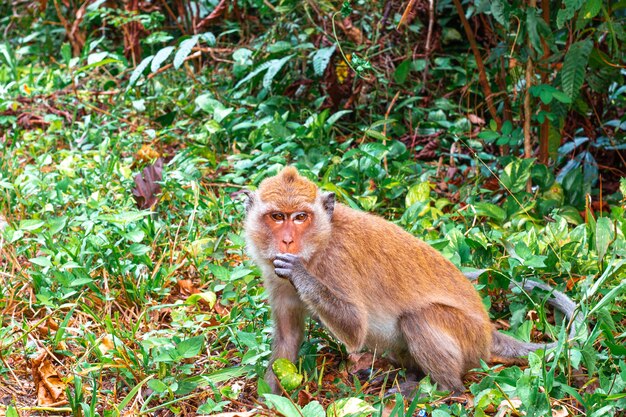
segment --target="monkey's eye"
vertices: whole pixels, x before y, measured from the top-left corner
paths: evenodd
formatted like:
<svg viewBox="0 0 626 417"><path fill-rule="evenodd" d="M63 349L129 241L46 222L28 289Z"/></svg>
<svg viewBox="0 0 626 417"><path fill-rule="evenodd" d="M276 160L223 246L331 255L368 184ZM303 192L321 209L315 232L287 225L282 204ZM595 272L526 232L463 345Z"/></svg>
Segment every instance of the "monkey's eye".
<svg viewBox="0 0 626 417"><path fill-rule="evenodd" d="M308 214L304 212L302 212L294 214L293 218L294 222L298 223L302 223L307 220L308 216Z"/></svg>
<svg viewBox="0 0 626 417"><path fill-rule="evenodd" d="M271 213L270 216L272 219L273 220L277 222L281 222L285 220L285 216L283 213L275 212L276 213Z"/></svg>

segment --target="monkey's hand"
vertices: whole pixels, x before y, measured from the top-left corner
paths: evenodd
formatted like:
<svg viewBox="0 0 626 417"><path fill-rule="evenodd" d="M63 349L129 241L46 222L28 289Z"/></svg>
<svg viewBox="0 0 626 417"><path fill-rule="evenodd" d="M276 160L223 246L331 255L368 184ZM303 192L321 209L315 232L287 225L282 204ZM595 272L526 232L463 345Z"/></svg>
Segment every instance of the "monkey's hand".
<svg viewBox="0 0 626 417"><path fill-rule="evenodd" d="M297 283L311 276L304 266L300 257L288 253L278 254L273 263L275 268L275 274L281 278L287 279L297 288Z"/></svg>

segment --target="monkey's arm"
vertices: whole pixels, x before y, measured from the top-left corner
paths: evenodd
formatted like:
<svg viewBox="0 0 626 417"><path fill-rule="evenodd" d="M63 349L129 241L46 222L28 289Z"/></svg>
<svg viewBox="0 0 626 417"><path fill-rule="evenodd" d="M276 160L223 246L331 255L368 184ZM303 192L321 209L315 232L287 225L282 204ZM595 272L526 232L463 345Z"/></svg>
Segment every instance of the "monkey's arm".
<svg viewBox="0 0 626 417"><path fill-rule="evenodd" d="M281 393L280 385L272 370L272 365L275 360L281 358L285 358L295 363L297 359L298 350L303 339L305 318L306 314L305 307L293 287L283 280L276 282L272 282L268 283L270 303L273 306L272 313L274 323L273 342L272 354L270 360L268 369L265 375L265 379L274 394Z"/></svg>
<svg viewBox="0 0 626 417"><path fill-rule="evenodd" d="M366 332L366 318L359 308L345 296L337 290L331 288L307 271L299 257L291 254L279 254L274 261L275 275L289 280L297 291L300 297L310 309L316 313L322 321L347 347L349 351L356 351L362 348Z"/></svg>

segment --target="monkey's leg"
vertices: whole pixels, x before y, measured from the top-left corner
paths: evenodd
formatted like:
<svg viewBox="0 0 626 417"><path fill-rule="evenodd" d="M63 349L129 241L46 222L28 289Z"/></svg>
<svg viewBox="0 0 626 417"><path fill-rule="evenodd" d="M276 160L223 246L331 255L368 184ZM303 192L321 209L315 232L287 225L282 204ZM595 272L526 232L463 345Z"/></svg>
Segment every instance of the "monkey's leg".
<svg viewBox="0 0 626 417"><path fill-rule="evenodd" d="M274 261L275 273L280 277L286 278L291 282L301 298L311 310L317 314L327 328L346 345L348 352L356 352L362 348L366 334L365 316L357 306L352 302L350 297L343 293L338 289L332 289L307 271L299 257L291 254L279 254Z"/></svg>
<svg viewBox="0 0 626 417"><path fill-rule="evenodd" d="M280 385L272 370L272 365L275 360L281 358L285 358L295 363L297 360L298 351L303 339L306 311L304 305L291 285L284 281L278 281L269 286L270 300L274 325L272 354L270 359L269 366L266 372L265 379L269 385L273 393L277 394L281 393Z"/></svg>
<svg viewBox="0 0 626 417"><path fill-rule="evenodd" d="M465 389L462 379L465 369L465 357L459 337L445 325L446 319L441 317L441 308L433 309L429 308L412 313L407 313L400 318L399 325L412 357L419 368L424 372L430 374L433 381L437 383L440 389L452 391L456 394L461 394ZM457 322L463 319L457 317Z"/></svg>

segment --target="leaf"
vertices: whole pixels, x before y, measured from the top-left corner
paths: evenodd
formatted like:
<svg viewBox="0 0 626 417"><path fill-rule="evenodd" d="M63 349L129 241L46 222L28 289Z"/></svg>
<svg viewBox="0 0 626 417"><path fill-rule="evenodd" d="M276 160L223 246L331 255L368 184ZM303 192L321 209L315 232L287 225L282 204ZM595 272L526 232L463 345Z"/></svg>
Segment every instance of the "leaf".
<svg viewBox="0 0 626 417"><path fill-rule="evenodd" d="M289 399L278 395L270 394L264 394L264 397L269 406L285 416L286 417L301 417L301 414L298 406L297 406Z"/></svg>
<svg viewBox="0 0 626 417"><path fill-rule="evenodd" d="M197 336L181 341L176 347L176 353L182 358L192 358L198 355L203 346L204 342L204 336Z"/></svg>
<svg viewBox="0 0 626 417"><path fill-rule="evenodd" d="M405 206L408 208L414 204L420 202L424 203L429 202L430 198L430 189L431 191L430 183L428 181L424 182L415 184L409 189L405 198Z"/></svg>
<svg viewBox="0 0 626 417"><path fill-rule="evenodd" d="M154 57L151 63L151 72L154 73L158 71L161 66L161 65L170 55L173 52L174 48L173 46L169 46L164 48L163 48L157 52L157 53Z"/></svg>
<svg viewBox="0 0 626 417"><path fill-rule="evenodd" d="M317 50L313 56L313 65L314 71L317 76L322 76L325 71L336 48L336 44L329 47Z"/></svg>
<svg viewBox="0 0 626 417"><path fill-rule="evenodd" d="M265 89L271 90L271 85L273 80L276 75L284 65L293 55L289 55L280 59L272 60L273 64L269 66L267 71L263 79L262 84Z"/></svg>
<svg viewBox="0 0 626 417"><path fill-rule="evenodd" d="M44 267L51 267L52 265L51 261L50 256L45 256L47 257L40 257L30 258L29 261L30 262L36 265Z"/></svg>
<svg viewBox="0 0 626 417"><path fill-rule="evenodd" d="M527 181L530 177L532 164L534 163L534 159L517 159L506 166L503 171L501 177L502 184L512 193L514 194L525 189Z"/></svg>
<svg viewBox="0 0 626 417"><path fill-rule="evenodd" d="M537 27L538 23L537 18L537 14L540 12L535 8L529 7L531 8L527 8L526 19L526 26L529 38L532 45L536 52L540 54L543 53L543 48L541 44L540 38Z"/></svg>
<svg viewBox="0 0 626 417"><path fill-rule="evenodd" d="M477 215L489 217L498 221L499 222L503 222L506 218L506 211L500 207L494 204L486 202L479 202L475 204L475 206Z"/></svg>
<svg viewBox="0 0 626 417"><path fill-rule="evenodd" d="M153 379L149 381L148 380L147 386L157 393L162 393L167 391L168 387L165 383L158 379Z"/></svg>
<svg viewBox="0 0 626 417"><path fill-rule="evenodd" d="M501 0L491 0L491 11L493 16L496 20L500 24L507 29L509 28L509 17L506 8L506 3Z"/></svg>
<svg viewBox="0 0 626 417"><path fill-rule="evenodd" d="M399 84L403 84L406 80L407 79L411 69L411 64L413 63L409 60L404 61L398 65L394 73L394 81Z"/></svg>
<svg viewBox="0 0 626 417"><path fill-rule="evenodd" d="M370 404L359 398L350 397L348 398L344 398L337 400L330 405L327 410L327 417L365 417L369 416L376 411Z"/></svg>
<svg viewBox="0 0 626 417"><path fill-rule="evenodd" d="M602 261L610 244L614 237L614 233L610 219L606 217L602 217L597 220L596 225L595 237L596 249L598 256L598 260Z"/></svg>
<svg viewBox="0 0 626 417"><path fill-rule="evenodd" d="M324 409L318 401L313 401L309 403L302 409L302 416L305 417L324 417L325 415Z"/></svg>
<svg viewBox="0 0 626 417"><path fill-rule="evenodd" d="M586 1L582 0L565 0L563 3L565 4L565 8L558 10L557 17L557 28L561 29L565 26L565 21L573 18L576 12L582 5Z"/></svg>
<svg viewBox="0 0 626 417"><path fill-rule="evenodd" d="M37 394L37 405L42 406L47 406L58 402L65 399L65 389L66 385L61 378L58 372L54 367L49 359L47 359L48 354L44 351L39 356L33 359L31 369L34 383Z"/></svg>
<svg viewBox="0 0 626 417"><path fill-rule="evenodd" d="M154 55L151 55L140 62L140 63L133 71L130 77L129 82L127 89L128 88L132 87L138 80L139 78L150 63L154 57Z"/></svg>
<svg viewBox="0 0 626 417"><path fill-rule="evenodd" d="M590 54L593 48L593 42L590 38L572 44L565 56L563 66L561 72L561 82L563 90L571 100L574 100L578 95L585 78L586 69Z"/></svg>
<svg viewBox="0 0 626 417"><path fill-rule="evenodd" d="M161 186L157 182L162 180L162 176L163 162L162 158L158 158L154 164L144 168L141 174L138 174L133 178L136 185L132 192L137 204L140 209L146 209L150 208L156 204L158 200L158 195L161 191Z"/></svg>
<svg viewBox="0 0 626 417"><path fill-rule="evenodd" d="M181 42L176 53L174 57L173 64L174 68L177 69L183 64L184 60L188 57L192 50L192 49L196 44L198 40L198 34Z"/></svg>

